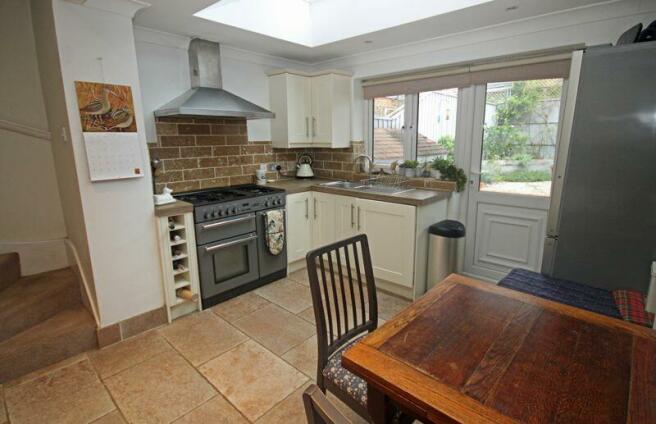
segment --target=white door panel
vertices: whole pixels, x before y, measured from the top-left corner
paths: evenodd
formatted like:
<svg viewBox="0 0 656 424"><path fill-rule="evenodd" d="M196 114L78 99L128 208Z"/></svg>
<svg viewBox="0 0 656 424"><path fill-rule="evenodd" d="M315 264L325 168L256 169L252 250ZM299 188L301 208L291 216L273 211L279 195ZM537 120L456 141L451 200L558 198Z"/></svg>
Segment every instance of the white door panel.
<svg viewBox="0 0 656 424"><path fill-rule="evenodd" d="M288 263L303 259L312 246L312 223L310 215L310 208L311 192L301 193L288 195L286 200L287 249Z"/></svg>
<svg viewBox="0 0 656 424"><path fill-rule="evenodd" d="M547 211L543 210L503 206L479 202L477 207L476 220L476 228L472 268L476 274L490 278L499 278L506 274L508 269L517 268L523 268L533 270L539 269L542 252L542 245L545 235Z"/></svg>
<svg viewBox="0 0 656 424"><path fill-rule="evenodd" d="M318 248L332 243L336 240L335 229L336 225L335 200L335 196L331 194L312 192L311 200L312 202L312 217L313 221L312 230L312 234L313 248Z"/></svg>

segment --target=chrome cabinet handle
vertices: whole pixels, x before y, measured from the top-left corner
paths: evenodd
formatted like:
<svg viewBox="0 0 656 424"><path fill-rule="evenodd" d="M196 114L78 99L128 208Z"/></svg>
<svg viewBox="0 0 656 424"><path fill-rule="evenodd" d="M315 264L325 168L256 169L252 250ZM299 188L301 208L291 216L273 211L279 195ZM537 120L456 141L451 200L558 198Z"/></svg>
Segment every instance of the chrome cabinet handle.
<svg viewBox="0 0 656 424"><path fill-rule="evenodd" d="M351 204L351 228L354 228L355 226L355 222L354 211L355 207L354 204Z"/></svg>
<svg viewBox="0 0 656 424"><path fill-rule="evenodd" d="M357 212L357 230L360 231L361 229L361 209L358 205Z"/></svg>
<svg viewBox="0 0 656 424"><path fill-rule="evenodd" d="M317 211L317 199L315 198L313 199L314 213L314 219L316 220L318 216Z"/></svg>
<svg viewBox="0 0 656 424"><path fill-rule="evenodd" d="M309 217L309 200L307 197L305 200L305 218L308 219Z"/></svg>
<svg viewBox="0 0 656 424"><path fill-rule="evenodd" d="M249 215L247 216L227 221L218 222L210 224L204 225L200 228L203 230L207 230L224 226L235 224L241 222L250 220L254 219L254 215Z"/></svg>
<svg viewBox="0 0 656 424"><path fill-rule="evenodd" d="M314 138L316 135L316 118L314 117L312 117L312 134Z"/></svg>
<svg viewBox="0 0 656 424"><path fill-rule="evenodd" d="M309 131L309 117L306 117L305 120L306 137L308 137L310 136Z"/></svg>
<svg viewBox="0 0 656 424"><path fill-rule="evenodd" d="M229 242L217 244L218 245L209 246L205 248L206 252L209 252L226 248L245 243L258 238L257 234L251 236Z"/></svg>

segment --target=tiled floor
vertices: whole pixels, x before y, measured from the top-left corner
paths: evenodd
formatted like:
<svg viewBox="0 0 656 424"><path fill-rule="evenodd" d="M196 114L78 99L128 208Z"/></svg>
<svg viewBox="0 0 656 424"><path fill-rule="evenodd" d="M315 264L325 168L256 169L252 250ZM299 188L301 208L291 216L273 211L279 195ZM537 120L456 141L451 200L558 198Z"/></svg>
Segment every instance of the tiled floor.
<svg viewBox="0 0 656 424"><path fill-rule="evenodd" d="M316 377L316 339L313 313L306 271L300 270L281 280L199 313L100 350L88 352L0 387L0 424L47 423L85 423L108 424L133 423L181 423L290 424L306 422L301 397L303 391ZM406 306L409 302L378 292L379 316L387 320ZM356 424L365 422L330 394L330 399Z"/></svg>

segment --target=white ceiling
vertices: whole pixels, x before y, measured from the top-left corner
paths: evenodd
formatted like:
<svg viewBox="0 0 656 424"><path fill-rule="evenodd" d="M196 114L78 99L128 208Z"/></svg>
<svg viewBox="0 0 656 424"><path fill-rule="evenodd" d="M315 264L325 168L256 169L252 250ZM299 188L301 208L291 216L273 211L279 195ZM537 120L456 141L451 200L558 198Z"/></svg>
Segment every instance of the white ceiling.
<svg viewBox="0 0 656 424"><path fill-rule="evenodd" d="M488 2L493 0L405 0L400 8L398 0L275 0L219 0L214 4L198 12L195 16L309 47L316 47L327 44L447 13ZM344 10L350 11L345 15Z"/></svg>
<svg viewBox="0 0 656 424"><path fill-rule="evenodd" d="M199 37L244 49L309 63L315 63L331 59L443 36L556 12L607 2L599 0L496 0L381 30L314 47L308 47L265 35L197 17L194 14L217 2L215 0L148 0L151 6L138 12L134 24L163 31L193 37ZM344 9L345 23L350 11ZM398 1L399 7L404 7L404 2Z"/></svg>

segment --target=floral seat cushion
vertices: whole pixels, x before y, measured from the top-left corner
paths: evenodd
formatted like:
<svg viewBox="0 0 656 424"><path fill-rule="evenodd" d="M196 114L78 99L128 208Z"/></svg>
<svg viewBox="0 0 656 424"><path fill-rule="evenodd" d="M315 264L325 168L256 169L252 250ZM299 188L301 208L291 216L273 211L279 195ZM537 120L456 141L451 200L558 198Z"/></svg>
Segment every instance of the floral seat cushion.
<svg viewBox="0 0 656 424"><path fill-rule="evenodd" d="M325 379L330 381L358 402L364 406L367 404L367 383L362 379L349 371L342 366L342 354L360 339L359 337L348 343L330 357L322 372Z"/></svg>

